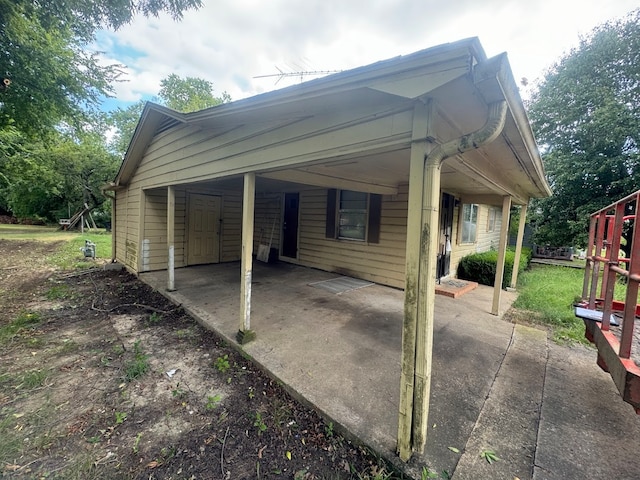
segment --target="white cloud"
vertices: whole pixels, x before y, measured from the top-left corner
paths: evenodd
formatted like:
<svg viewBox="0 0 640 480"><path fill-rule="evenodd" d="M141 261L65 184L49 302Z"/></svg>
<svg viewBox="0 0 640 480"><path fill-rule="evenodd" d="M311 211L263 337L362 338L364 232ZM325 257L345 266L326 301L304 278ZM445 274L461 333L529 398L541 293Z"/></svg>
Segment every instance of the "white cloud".
<svg viewBox="0 0 640 480"><path fill-rule="evenodd" d="M228 91L235 100L298 82L298 77L285 78L276 85L277 77L255 79L257 75L276 74L279 68L285 71L344 70L466 37L478 36L490 57L507 50L516 78L526 77L532 80L542 76L546 68L577 44L579 37L610 18L623 15L637 6L637 0L619 0L612 2L589 0L533 0L529 2L498 0L453 0L448 2L429 0L307 0L303 3L296 0L236 0L232 2L210 2L198 11L187 12L179 24L164 16L148 19L141 17L117 32L105 32L99 36L96 48L105 52L104 57L127 65L128 82L116 85L117 98L123 101L134 101L142 97L157 94L161 80L172 73L205 78L213 83L216 93Z"/></svg>

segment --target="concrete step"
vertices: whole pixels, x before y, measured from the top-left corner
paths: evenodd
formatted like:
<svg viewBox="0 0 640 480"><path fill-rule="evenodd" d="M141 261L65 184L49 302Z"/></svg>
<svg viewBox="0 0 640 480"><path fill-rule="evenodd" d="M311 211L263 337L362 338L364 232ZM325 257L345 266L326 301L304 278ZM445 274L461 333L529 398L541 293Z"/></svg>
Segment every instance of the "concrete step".
<svg viewBox="0 0 640 480"><path fill-rule="evenodd" d="M520 325L515 325L510 345L470 437L454 472L453 480L481 479L508 480L532 480L533 472L548 356L547 332ZM490 464L481 454L489 450L495 452L499 460Z"/></svg>

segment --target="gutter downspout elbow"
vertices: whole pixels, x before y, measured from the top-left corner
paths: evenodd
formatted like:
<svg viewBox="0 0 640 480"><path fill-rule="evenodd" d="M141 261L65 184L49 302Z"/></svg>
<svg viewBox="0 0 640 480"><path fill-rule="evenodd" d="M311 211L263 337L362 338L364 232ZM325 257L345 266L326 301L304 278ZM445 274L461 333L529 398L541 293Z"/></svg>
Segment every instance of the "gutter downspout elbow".
<svg viewBox="0 0 640 480"><path fill-rule="evenodd" d="M487 120L483 127L476 131L462 136L458 138L437 146L426 158L426 165L431 165L439 167L445 159L454 155L463 153L490 143L497 138L502 131L506 121L507 103L505 99L489 104L489 111Z"/></svg>

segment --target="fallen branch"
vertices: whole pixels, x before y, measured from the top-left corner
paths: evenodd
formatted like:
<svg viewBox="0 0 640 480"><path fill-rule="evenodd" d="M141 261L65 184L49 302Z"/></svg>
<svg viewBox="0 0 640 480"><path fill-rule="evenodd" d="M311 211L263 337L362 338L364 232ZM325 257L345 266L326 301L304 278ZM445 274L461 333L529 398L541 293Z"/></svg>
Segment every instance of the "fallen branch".
<svg viewBox="0 0 640 480"><path fill-rule="evenodd" d="M103 269L97 267L93 267L85 270L77 271L69 273L57 275L58 278L70 278L84 275L100 271Z"/></svg>
<svg viewBox="0 0 640 480"><path fill-rule="evenodd" d="M229 431L229 427L227 427L224 438L222 444L220 462L222 478L224 479L227 478L224 467L224 452L226 441Z"/></svg>
<svg viewBox="0 0 640 480"><path fill-rule="evenodd" d="M151 311L158 313L165 314L170 313L179 309L181 305L169 310L163 310L147 305L137 303L123 304L118 305L110 309L103 309L96 307L94 303L92 303L91 309L97 311L106 313L110 313L121 308L129 307L133 307L145 309Z"/></svg>

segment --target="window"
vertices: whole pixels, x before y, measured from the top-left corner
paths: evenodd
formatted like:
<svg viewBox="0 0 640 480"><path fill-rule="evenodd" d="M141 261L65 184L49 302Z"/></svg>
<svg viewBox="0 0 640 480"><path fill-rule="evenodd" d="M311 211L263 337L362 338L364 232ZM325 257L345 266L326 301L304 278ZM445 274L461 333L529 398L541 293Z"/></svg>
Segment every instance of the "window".
<svg viewBox="0 0 640 480"><path fill-rule="evenodd" d="M476 241L476 237L478 213L478 205L474 204L464 204L462 210L461 240L461 243L473 243Z"/></svg>
<svg viewBox="0 0 640 480"><path fill-rule="evenodd" d="M327 194L326 227L326 238L363 241L374 243L379 243L382 195L346 190L328 189Z"/></svg>
<svg viewBox="0 0 640 480"><path fill-rule="evenodd" d="M491 207L490 206L488 213L487 227L486 231L489 232L494 232L495 230L497 213L495 208Z"/></svg>
<svg viewBox="0 0 640 480"><path fill-rule="evenodd" d="M366 240L366 235L367 211L368 195L365 193L345 190L341 190L340 193L338 216L338 238L357 240Z"/></svg>

